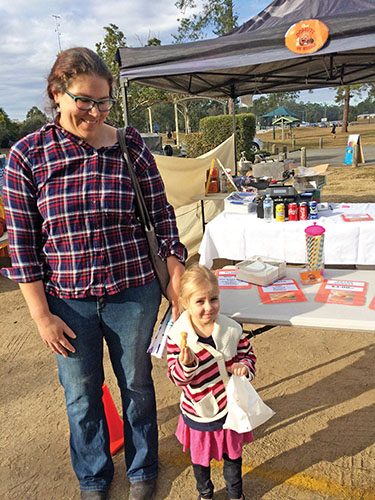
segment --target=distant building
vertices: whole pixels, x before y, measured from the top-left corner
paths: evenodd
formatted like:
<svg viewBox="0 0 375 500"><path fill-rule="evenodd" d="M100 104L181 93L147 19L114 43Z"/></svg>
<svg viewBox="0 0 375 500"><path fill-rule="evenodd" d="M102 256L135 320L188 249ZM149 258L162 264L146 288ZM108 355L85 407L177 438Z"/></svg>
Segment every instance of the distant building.
<svg viewBox="0 0 375 500"><path fill-rule="evenodd" d="M375 113L364 113L366 114L361 114L357 115L357 120L374 119L375 119Z"/></svg>

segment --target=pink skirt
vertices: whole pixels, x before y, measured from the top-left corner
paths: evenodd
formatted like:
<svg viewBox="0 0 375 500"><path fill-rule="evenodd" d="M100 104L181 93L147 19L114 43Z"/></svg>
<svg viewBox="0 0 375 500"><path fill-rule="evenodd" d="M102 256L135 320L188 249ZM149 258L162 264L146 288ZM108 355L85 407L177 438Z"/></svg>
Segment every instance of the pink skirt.
<svg viewBox="0 0 375 500"><path fill-rule="evenodd" d="M192 463L208 467L211 458L221 462L223 457L223 453L227 454L231 459L239 458L242 454L242 448L243 444L253 442L253 432L248 432L239 434L235 431L228 429L223 429L212 431L201 431L192 429L187 426L184 421L181 414L179 420L175 435L179 441L183 446L183 451L185 452L190 449Z"/></svg>

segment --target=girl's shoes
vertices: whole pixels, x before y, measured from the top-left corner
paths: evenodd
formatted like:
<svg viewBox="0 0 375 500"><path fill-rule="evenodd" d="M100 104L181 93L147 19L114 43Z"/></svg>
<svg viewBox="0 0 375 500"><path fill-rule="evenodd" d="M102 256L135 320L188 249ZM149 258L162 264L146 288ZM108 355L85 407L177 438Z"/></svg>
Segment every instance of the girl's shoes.
<svg viewBox="0 0 375 500"><path fill-rule="evenodd" d="M203 499L199 494L198 496L198 500L207 500L205 499ZM246 500L245 497L245 495L243 494L240 500ZM212 500L212 497L211 499L207 499L208 500Z"/></svg>

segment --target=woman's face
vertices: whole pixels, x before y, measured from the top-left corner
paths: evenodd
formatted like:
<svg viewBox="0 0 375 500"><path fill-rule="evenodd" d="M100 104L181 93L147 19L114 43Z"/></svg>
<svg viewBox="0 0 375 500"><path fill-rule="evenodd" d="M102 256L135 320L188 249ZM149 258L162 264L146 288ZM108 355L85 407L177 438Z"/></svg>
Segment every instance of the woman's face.
<svg viewBox="0 0 375 500"><path fill-rule="evenodd" d="M108 114L108 111L104 112L99 111L97 104L91 110L83 111L78 108L74 99L66 93L62 93L54 92L54 98L60 109L60 125L69 132L79 137L89 143L94 141L99 135L103 124ZM71 95L90 98L95 100L110 99L110 90L108 82L105 78L93 75L79 75L68 85L67 90Z"/></svg>

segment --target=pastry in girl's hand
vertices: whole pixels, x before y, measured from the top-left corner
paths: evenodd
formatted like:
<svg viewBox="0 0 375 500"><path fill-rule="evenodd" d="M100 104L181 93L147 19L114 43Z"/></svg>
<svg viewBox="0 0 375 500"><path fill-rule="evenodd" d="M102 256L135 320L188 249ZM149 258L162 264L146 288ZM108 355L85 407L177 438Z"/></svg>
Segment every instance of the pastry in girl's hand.
<svg viewBox="0 0 375 500"><path fill-rule="evenodd" d="M181 339L180 348L182 349L186 348L187 344L187 332L183 332L185 331L181 332Z"/></svg>

